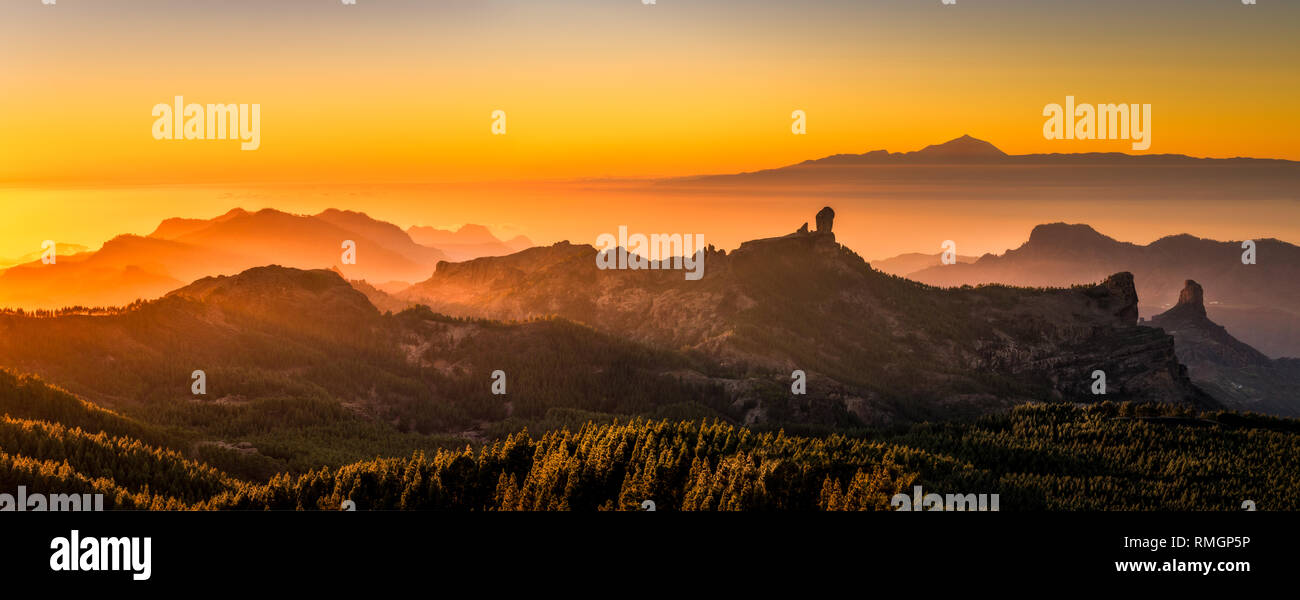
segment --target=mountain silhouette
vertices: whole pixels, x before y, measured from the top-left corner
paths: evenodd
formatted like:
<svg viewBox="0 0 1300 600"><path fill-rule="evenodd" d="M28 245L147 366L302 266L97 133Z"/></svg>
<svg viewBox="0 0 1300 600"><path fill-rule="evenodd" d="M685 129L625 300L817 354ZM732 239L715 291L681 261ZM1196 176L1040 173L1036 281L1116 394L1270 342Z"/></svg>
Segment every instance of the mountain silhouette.
<svg viewBox="0 0 1300 600"><path fill-rule="evenodd" d="M257 266L280 264L307 269L337 269L346 279L370 281L376 288L395 292L428 277L439 263L453 254L460 259L502 254L531 245L522 235L503 244L480 226L470 225L461 229L467 234L450 240L473 238L473 243L451 244L451 253L413 241L410 235L397 226L354 211L328 209L316 215L297 215L271 209L252 212L237 208L212 219L166 218L149 236L121 235L107 242L99 250L75 252L74 246L59 246L60 255L54 265L45 265L36 254L29 261L0 271L0 306L33 309L54 309L69 306L119 306L141 299L153 299L196 279L213 275L232 275ZM343 241L356 242L356 264L343 263Z"/></svg>
<svg viewBox="0 0 1300 600"><path fill-rule="evenodd" d="M908 155L914 158L957 159L966 160L1002 158L1008 156L991 143L966 135L957 138L944 143L931 145Z"/></svg>
<svg viewBox="0 0 1300 600"><path fill-rule="evenodd" d="M0 269L2 269L21 264L35 262L39 262L44 254L45 250L36 250L15 258L0 258ZM61 257L74 255L86 252L89 248L76 244L56 244L56 256Z"/></svg>
<svg viewBox="0 0 1300 600"><path fill-rule="evenodd" d="M533 243L523 236L517 236L508 241L504 242L495 237L487 228L480 225L467 224L454 231L438 229L426 226L415 226L408 228L407 232L414 241L427 246L436 247L446 254L448 261L461 261L486 256L499 256L509 254L531 247Z"/></svg>
<svg viewBox="0 0 1300 600"><path fill-rule="evenodd" d="M1115 240L1083 224L1054 223L1036 226L1024 244L1001 255L986 255L969 264L934 265L905 275L917 281L943 287L1000 283L1005 285L1058 287L1098 279L1120 270L1134 273L1143 314L1160 313L1176 303L1188 277L1200 282L1213 293L1208 308L1210 318L1230 329L1245 342L1271 356L1300 356L1300 309L1294 299L1300 296L1300 247L1274 239L1255 239L1258 254L1268 258L1249 265L1242 264L1242 243L1238 241L1217 241L1184 234L1164 237L1144 246Z"/></svg>
<svg viewBox="0 0 1300 600"><path fill-rule="evenodd" d="M1175 354L1174 337L1137 323L1137 293L1127 272L1107 276L1100 284L1050 290L992 287L944 291L880 273L836 240L828 210L816 230L748 241L732 252L704 248L705 277L688 281L679 270L599 270L592 246L561 243L508 255L440 265L431 278L399 294L399 300L429 307L386 306L383 313L370 298L391 298L375 288L350 285L336 270L260 266L234 275L205 277L153 301L107 316L38 318L0 314L0 363L42 376L101 403L138 410L162 410L172 402L195 402L187 388L192 369L207 370L215 399L230 404L324 394L368 419L381 419L424 432L458 432L513 415L540 418L556 409L638 414L667 410L752 424L839 428L974 416L1029 401L1060 400L1091 402L1103 399L1090 391L1094 370L1107 373L1107 399L1154 401L1194 406L1218 406L1190 381ZM492 397L482 382L493 369L504 369L524 387L508 398ZM806 395L790 395L791 371L804 370L810 383Z"/></svg>
<svg viewBox="0 0 1300 600"><path fill-rule="evenodd" d="M968 135L963 135L942 143L929 145L919 150L907 152L890 152L886 150L875 150L859 154L839 154L817 159L811 159L790 167L813 165L848 165L943 162L990 162L1003 164L1048 165L1055 163L1109 165L1122 164L1144 164L1148 165L1195 164L1203 166L1210 164L1261 164L1297 167L1300 163L1277 159L1236 158L1226 159L1197 158L1180 154L1151 154L1133 155L1117 152L1063 153L1041 153L1017 155L1007 154L991 143Z"/></svg>
<svg viewBox="0 0 1300 600"><path fill-rule="evenodd" d="M899 255L884 259L872 260L870 263L872 267L879 271L899 276L905 276L929 267L942 265L942 253L929 254L914 252ZM979 257L962 255L956 255L956 261L962 263L974 262Z"/></svg>
<svg viewBox="0 0 1300 600"><path fill-rule="evenodd" d="M1137 324L1137 293L1127 272L1109 275L1098 285L1056 290L1023 290L1001 287L941 291L877 272L827 232L809 232L806 227L789 235L746 242L730 254L710 247L702 251L706 275L699 281L687 281L679 270L599 270L594 247L566 242L509 255L440 266L431 278L399 294L401 298L448 314L507 320L556 315L645 343L702 353L728 365L744 365L778 375L798 368L832 381L835 389L831 402L865 422L958 412L970 414L1030 398L1094 399L1087 387L1093 370L1103 368L1114 383L1110 398L1132 398L1200 404L1209 399L1191 385L1175 357L1172 337ZM761 400L751 399L755 416L764 413Z"/></svg>
<svg viewBox="0 0 1300 600"><path fill-rule="evenodd" d="M1196 384L1229 408L1289 416L1300 416L1300 360L1286 358L1274 360L1235 338L1225 328L1208 319L1202 286L1194 280L1187 280L1175 306L1151 319L1151 325L1163 329L1174 337L1177 356L1188 369L1189 375Z"/></svg>
<svg viewBox="0 0 1300 600"><path fill-rule="evenodd" d="M288 439L322 453L349 440L366 456L375 443L403 432L478 436L475 428L512 417L541 420L557 410L728 419L724 390L703 378L672 375L713 371L714 366L676 352L651 348L560 319L542 319L521 323L495 323L449 318L420 307L385 315L333 270L303 270L271 265L233 275L203 278L157 299L94 318L77 315L46 317L0 313L0 366L38 375L101 405L164 422L183 413L185 427L200 437L190 442L216 443L233 435L259 435L262 462L301 469L320 465L296 463L295 455L275 452ZM494 370L508 371L513 386L509 395L492 395L486 382ZM189 383L196 368L207 374L207 395L194 396ZM463 447L465 438L444 438ZM312 423L316 430L302 431L303 423Z"/></svg>
<svg viewBox="0 0 1300 600"><path fill-rule="evenodd" d="M968 136L908 152L873 150L859 154L843 153L750 172L699 175L658 180L651 187L718 194L788 194L802 197L855 198L862 205L875 207L874 198L885 204L947 201L1014 209L1016 203L1099 202L1120 205L1130 202L1174 211L1197 201L1249 205L1275 206L1278 199L1295 199L1300 185L1300 162L1265 158L1200 158L1177 154L1126 154L1118 152L1006 154L989 142Z"/></svg>

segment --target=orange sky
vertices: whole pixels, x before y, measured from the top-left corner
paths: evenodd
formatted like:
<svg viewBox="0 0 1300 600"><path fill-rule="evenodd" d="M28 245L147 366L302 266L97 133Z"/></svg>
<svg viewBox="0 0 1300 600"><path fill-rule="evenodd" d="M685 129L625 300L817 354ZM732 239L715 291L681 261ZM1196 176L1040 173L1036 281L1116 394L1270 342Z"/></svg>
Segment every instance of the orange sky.
<svg viewBox="0 0 1300 600"><path fill-rule="evenodd" d="M786 2L771 0L692 2L507 1L360 2L355 6L301 0L180 3L140 0L132 2L6 2L0 8L0 256L16 255L52 228L93 247L117 232L148 233L145 224L172 215L213 216L236 204L202 190L159 194L157 184L211 184L231 193L257 183L491 182L599 177L653 177L757 170L842 152L908 151L966 134L987 140L1008 152L1130 151L1127 141L1050 141L1042 138L1042 107L1072 94L1081 102L1151 103L1154 117L1152 153L1300 158L1300 74L1300 3L1169 2L1039 2L1004 0L977 2ZM261 104L261 149L243 153L233 141L161 141L151 138L152 107L178 95L199 103ZM519 225L544 239L586 233L524 222L531 209L519 194L453 193L441 194L443 202L491 198L475 216L425 195L378 201L396 221L441 224L473 221ZM808 135L790 134L790 113L797 108L808 114ZM491 111L507 111L507 135L491 135ZM327 200L281 196L280 203L315 208Z"/></svg>

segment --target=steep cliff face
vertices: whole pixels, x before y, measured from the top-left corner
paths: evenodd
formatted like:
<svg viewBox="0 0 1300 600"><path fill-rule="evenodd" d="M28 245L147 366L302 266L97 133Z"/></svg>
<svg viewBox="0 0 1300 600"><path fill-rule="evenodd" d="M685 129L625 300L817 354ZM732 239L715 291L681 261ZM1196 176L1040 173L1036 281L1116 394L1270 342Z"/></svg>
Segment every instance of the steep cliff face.
<svg viewBox="0 0 1300 600"><path fill-rule="evenodd" d="M1210 363L1221 366L1240 367L1267 365L1273 363L1270 359L1250 346L1241 342L1227 332L1225 328L1208 319L1204 303L1204 292L1202 286L1193 280L1187 280L1176 305L1167 311L1152 318L1152 325L1163 329L1176 338L1179 348L1179 355L1187 365Z"/></svg>
<svg viewBox="0 0 1300 600"><path fill-rule="evenodd" d="M515 257L487 258L440 272L407 292L407 297L449 314L512 319L555 314L604 330L665 347L703 353L735 372L764 372L787 388L791 369L815 374L847 409L869 421L871 415L908 413L923 417L948 410L985 409L1027 400L1100 401L1091 391L1094 370L1107 372L1107 398L1212 404L1188 379L1175 354L1173 340L1161 330L1138 326L1137 297L1132 274L1118 273L1095 285L1049 290L996 286L942 290L877 272L852 251L834 241L831 212L827 208L818 214L816 232L802 228L788 235L746 242L730 254L710 248L703 253L705 278L687 281L678 270L598 270L591 246L540 247L524 269Z"/></svg>
<svg viewBox="0 0 1300 600"><path fill-rule="evenodd" d="M1191 378L1217 400L1228 407L1288 416L1300 416L1300 362L1293 359L1271 359L1251 346L1238 340L1223 327L1208 318L1204 304L1204 289L1196 281L1187 280L1176 305L1167 311L1152 318L1151 324L1170 334L1174 340L1178 359L1187 366Z"/></svg>
<svg viewBox="0 0 1300 600"><path fill-rule="evenodd" d="M1178 362L1173 339L1160 330L1137 325L1137 298L1131 273L1119 273L1096 285L1050 292L1041 296L1027 296L1011 307L990 309L983 316L999 326L998 335L976 343L991 370L1029 376L1040 375L1051 381L1051 398L1081 401L1104 399L1092 392L1094 371L1103 371L1106 379L1106 398L1115 398L1183 402L1199 406L1213 405L1207 396L1190 383L1184 367Z"/></svg>
<svg viewBox="0 0 1300 600"><path fill-rule="evenodd" d="M1021 286L1067 286L1082 281L1097 281L1115 272L1126 271L1134 273L1144 316L1159 314L1179 302L1185 280L1191 277L1213 291L1215 302L1203 306L1212 320L1227 327L1235 336L1271 357L1300 356L1300 312L1294 299L1300 296L1300 277L1296 277L1300 259L1300 247L1273 239L1255 239L1259 256L1270 256L1269 260L1245 266L1241 261L1242 241L1217 241L1184 234L1165 237L1143 246L1113 239L1084 224L1050 223L1034 227L1026 243L1001 255L985 255L974 261L942 266L932 263L901 275L924 283L944 287L996 283Z"/></svg>

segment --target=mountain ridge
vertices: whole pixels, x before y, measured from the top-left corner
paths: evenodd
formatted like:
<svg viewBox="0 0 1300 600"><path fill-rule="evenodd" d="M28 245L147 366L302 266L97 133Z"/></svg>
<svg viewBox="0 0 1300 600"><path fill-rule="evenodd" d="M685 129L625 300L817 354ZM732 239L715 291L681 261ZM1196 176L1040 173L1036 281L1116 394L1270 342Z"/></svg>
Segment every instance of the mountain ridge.
<svg viewBox="0 0 1300 600"><path fill-rule="evenodd" d="M448 261L458 262L484 256L497 256L514 253L532 246L532 242L526 236L518 235L504 242L491 233L488 228L481 225L465 224L455 230L443 230L428 226L413 226L406 229L406 233L414 240L421 244L440 248L447 256Z"/></svg>
<svg viewBox="0 0 1300 600"><path fill-rule="evenodd" d="M440 249L417 244L405 230L361 212L331 208L314 215L300 215L269 208L253 211L237 207L211 219L165 218L149 235L118 234L97 249L67 254L71 247L61 247L56 265L44 265L38 258L0 270L0 306L30 309L56 309L71 306L122 306L139 299L154 299L194 280L213 275L232 275L257 266L284 264L306 269L336 268L348 278L373 282L377 287L394 290L429 277L438 263L450 257ZM532 243L519 235L508 244L498 241L482 246L456 245L452 251L460 258L509 253ZM343 264L344 240L356 242L356 264Z"/></svg>
<svg viewBox="0 0 1300 600"><path fill-rule="evenodd" d="M773 370L801 368L818 373L847 386L843 398L854 398L862 415L898 396L898 390L881 389L899 381L918 396L934 395L949 403L975 405L998 398L972 369L1040 382L1042 393L1084 400L1089 361L1107 362L1132 385L1124 393L1202 402L1205 398L1191 387L1174 356L1173 340L1156 330L1138 326L1137 296L1131 274L1113 272L1096 285L1041 291L995 287L946 292L880 273L835 240L832 232L809 232L806 227L785 236L747 241L730 253L710 247L700 251L706 274L700 282L686 282L677 271L599 270L595 263L597 250L589 245L558 244L504 257L483 258L442 268L398 296L448 314L507 320L554 314L640 341L705 353L731 365L750 364ZM956 372L930 376L919 363L963 364Z"/></svg>
<svg viewBox="0 0 1300 600"><path fill-rule="evenodd" d="M1209 309L1211 317L1236 332L1249 344L1271 356L1300 356L1300 314L1293 301L1300 293L1300 246L1270 238L1254 239L1259 255L1269 257L1249 266L1241 263L1241 241L1221 241L1184 234L1169 235L1145 245L1119 241L1082 224L1070 225L1058 223L1035 226L1026 242L1001 254L987 254L970 263L931 266L904 275L911 279L941 287L987 284L1057 287L1080 281L1094 280L1117 271L1130 271L1136 275L1144 314L1156 314L1175 304L1187 278L1202 282L1215 294Z"/></svg>
<svg viewBox="0 0 1300 600"><path fill-rule="evenodd" d="M761 183L765 185L856 185L879 180L890 182L951 179L964 184L984 184L992 174L981 170L995 169L995 173L1038 185L1061 184L1062 179L1084 181L1097 175L1079 169L1088 166L1119 170L1114 172L1119 180L1165 177L1168 169L1182 170L1177 181L1198 186L1200 181L1229 181L1238 187L1253 180L1256 188L1274 193L1279 188L1293 189L1300 180L1300 161L1271 158L1237 157L1226 158L1196 157L1183 154L1131 154L1120 152L1006 154L992 143L966 135L944 142L928 145L918 150L900 152L878 149L857 154L841 153L784 165L744 172L703 174L656 180L658 186ZM912 172L882 174L878 169L907 166ZM1147 167L1156 168L1149 173L1135 174L1131 171Z"/></svg>
<svg viewBox="0 0 1300 600"><path fill-rule="evenodd" d="M1231 335L1227 329L1209 319L1204 302L1204 289L1198 282L1188 279L1175 306L1151 318L1150 325L1163 329L1174 337L1177 357L1186 366L1193 381L1229 408L1287 416L1300 416L1300 360L1282 358L1274 360Z"/></svg>
<svg viewBox="0 0 1300 600"><path fill-rule="evenodd" d="M868 151L860 154L838 154L820 158L806 160L789 166L825 164L861 164L916 161L921 162L937 159L961 161L966 160L981 161L1005 159L1005 162L1032 162L1057 160L1087 162L1121 161L1131 159L1149 163L1199 161L1259 161L1300 165L1298 161L1271 158L1237 157L1224 158L1198 157L1178 153L1138 154L1114 152L1047 153L1008 154L990 142L965 134L947 141L929 145L914 151L896 152L880 149Z"/></svg>

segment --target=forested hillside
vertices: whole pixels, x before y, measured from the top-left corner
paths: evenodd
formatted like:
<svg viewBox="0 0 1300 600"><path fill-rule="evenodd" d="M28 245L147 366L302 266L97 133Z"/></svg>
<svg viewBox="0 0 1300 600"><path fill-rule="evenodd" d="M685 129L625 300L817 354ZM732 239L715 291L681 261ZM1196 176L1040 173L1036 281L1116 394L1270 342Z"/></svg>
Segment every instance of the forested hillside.
<svg viewBox="0 0 1300 600"><path fill-rule="evenodd" d="M600 418L637 415L679 418L733 418L735 414L719 385L702 379L714 370L705 360L620 339L568 321L544 318L514 323L453 319L419 306L397 314L381 313L334 272L265 267L234 276L203 279L164 298L107 314L43 316L0 314L0 365L41 376L91 401L163 431L184 430L186 442L201 446L206 456L237 445L241 473L263 477L280 470L302 471L323 466L336 467L376 455L401 455L461 445L466 442L545 423L574 423L574 413ZM507 374L507 394L493 394L491 374L498 369ZM204 371L206 394L192 393L193 371ZM693 373L694 379L670 376L674 372ZM229 452L213 459L229 462Z"/></svg>
<svg viewBox="0 0 1300 600"><path fill-rule="evenodd" d="M1261 510L1295 510L1300 496L1300 421L1227 412L1201 412L1160 404L1103 403L1084 407L1061 404L1026 405L970 423L920 424L901 431L810 437L755 431L716 421L633 420L565 427L535 437L523 431L478 444L442 449L382 452L375 458L339 466L285 472L258 480L231 474L214 465L219 461L247 469L237 449L220 449L203 461L204 448L184 441L189 431L168 432L92 406L37 380L0 373L0 490L54 493L103 493L108 508L283 509L337 510L349 499L360 509L555 510L640 510L647 499L659 510L888 510L890 497L920 484L927 493L999 494L1001 510L1237 510L1244 500L1254 500Z"/></svg>
<svg viewBox="0 0 1300 600"><path fill-rule="evenodd" d="M919 484L930 493L999 494L1002 509L1235 509L1249 499L1262 508L1288 508L1297 501L1297 421L1205 410L1173 354L1173 339L1157 329L1137 326L1131 277L1121 273L1101 283L1062 291L996 287L941 291L877 274L827 235L801 232L738 250L727 265L745 283L716 346L678 347L549 316L507 322L448 317L423 306L383 313L336 273L270 266L198 281L159 300L92 314L0 314L0 363L15 370L0 372L0 493L23 484L33 491L103 493L109 506L125 508L336 509L349 499L362 509L570 510L637 509L648 499L660 510L885 509L893 495ZM1117 399L1171 390L1171 402L1075 404L1095 366L1105 366ZM808 394L791 394L790 367L752 358L774 350L809 363ZM835 268L787 289L823 253ZM863 294L850 301L836 293L842 276L860 282ZM891 316L927 320L923 328L887 327ZM1073 327L1059 327L1052 319L1071 310L1083 315ZM205 374L206 393L196 393L190 384L194 370ZM785 255L771 248L808 247L776 262L757 259ZM804 305L819 305L824 316L801 313ZM993 339L1027 339L1009 346Z"/></svg>

